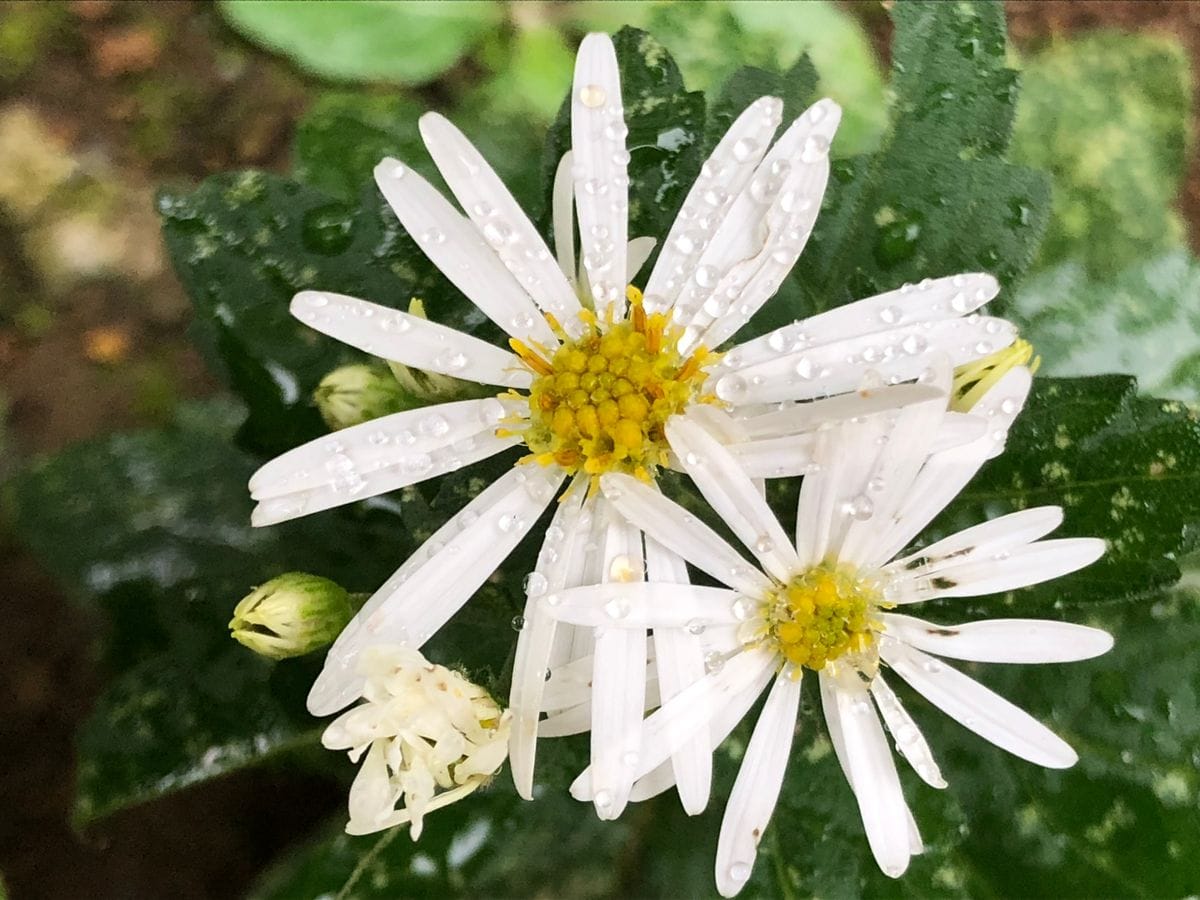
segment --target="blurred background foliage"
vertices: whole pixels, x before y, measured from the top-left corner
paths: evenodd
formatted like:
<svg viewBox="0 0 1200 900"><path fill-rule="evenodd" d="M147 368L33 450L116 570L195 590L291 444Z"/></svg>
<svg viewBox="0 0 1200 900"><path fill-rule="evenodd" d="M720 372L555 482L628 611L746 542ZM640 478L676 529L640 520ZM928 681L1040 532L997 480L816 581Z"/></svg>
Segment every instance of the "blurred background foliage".
<svg viewBox="0 0 1200 900"><path fill-rule="evenodd" d="M772 309L781 319L821 309L906 279L986 267L1003 277L1001 304L1042 354L1044 378L1009 448L932 528L931 534L1035 502L1067 506L1066 532L1104 535L1112 548L1104 564L1056 585L977 604L970 612L1057 615L1112 628L1118 649L1100 661L1069 667L989 667L974 673L1060 730L1082 753L1077 769L1052 774L1004 757L913 703L952 784L946 793L905 785L930 849L902 882L884 880L871 862L852 802L809 698L788 784L747 896L1179 896L1200 893L1200 654L1194 573L1174 588L1200 522L1200 355L1193 85L1200 15L1147 12L1136 4L1010 4L1010 44L999 5L835 3L825 2L328 3L236 2L158 7L85 1L0 4L0 386L12 398L11 431L0 431L12 648L3 781L0 862L15 896L477 896L708 896L721 803L688 820L669 796L607 825L561 795L582 745L552 741L543 755L539 803L519 804L503 772L491 791L432 818L421 841L339 835L350 765L314 748L319 728L300 704L316 660L266 664L227 639L228 610L249 587L290 568L308 568L368 591L483 482L486 469L270 530L249 529L245 477L263 457L325 430L308 395L322 375L354 355L298 326L285 313L289 294L312 283L403 307L413 293L436 299L430 315L469 329L485 327L397 229L369 181L374 162L395 154L437 180L415 129L424 109L443 111L468 133L535 217L544 213L549 170L563 146L561 109L578 40L588 30L644 29L660 44L627 33L620 45L628 107L668 110L630 122L634 186L678 199L728 114L762 91L782 95L792 111L825 94L844 105L829 199L808 251ZM512 574L488 586L429 650L502 690L521 588ZM719 753L717 799L726 796L746 735ZM660 233L673 208L634 210L644 231ZM1114 372L1138 376L1142 393L1126 378L1071 379Z"/></svg>

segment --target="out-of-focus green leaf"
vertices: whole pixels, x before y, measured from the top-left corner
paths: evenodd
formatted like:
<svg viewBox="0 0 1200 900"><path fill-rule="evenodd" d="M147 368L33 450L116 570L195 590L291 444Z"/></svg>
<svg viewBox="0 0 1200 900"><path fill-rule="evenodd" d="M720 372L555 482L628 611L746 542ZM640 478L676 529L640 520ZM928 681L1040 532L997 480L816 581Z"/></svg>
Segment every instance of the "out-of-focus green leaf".
<svg viewBox="0 0 1200 900"><path fill-rule="evenodd" d="M440 188L444 188L443 182L420 137L418 122L425 110L405 96L382 96L350 92L331 92L321 96L298 123L293 153L293 175L299 180L348 201L358 200L366 184L372 183L373 168L386 156L398 157ZM482 153L525 209L536 200L540 174L537 166L529 163L541 150L541 135L526 128L513 128L498 110L484 107L477 110L459 111L449 115ZM564 80L554 82L555 105Z"/></svg>
<svg viewBox="0 0 1200 900"><path fill-rule="evenodd" d="M357 838L336 833L309 846L271 870L251 896L257 900L289 900L300 897L336 897L352 900L419 898L548 896L598 899L618 895L623 871L613 863L632 832L627 822L600 823L588 807L571 799L562 788L547 792L530 803L517 798L504 772L494 786L447 809L428 814L420 840L414 844L406 829Z"/></svg>
<svg viewBox="0 0 1200 900"><path fill-rule="evenodd" d="M623 28L614 38L621 79L625 123L628 128L626 145L631 157L628 167L629 185L629 237L650 236L662 240L700 168L705 111L704 94L685 91L683 79L671 56L654 37L632 28ZM546 213L556 167L570 146L569 96L563 103L547 137L542 166ZM642 272L651 270L649 263Z"/></svg>
<svg viewBox="0 0 1200 900"><path fill-rule="evenodd" d="M1032 395L1009 436L1006 452L986 465L920 542L1014 510L1043 505L1061 505L1066 519L1055 535L1106 538L1109 549L1100 561L1071 576L997 598L945 601L939 604L946 614L962 618L972 611L1008 615L1033 615L1149 596L1179 580L1178 558L1195 547L1200 521L1200 420L1181 402L1138 396L1134 379L1121 376L1071 379L1036 378Z"/></svg>
<svg viewBox="0 0 1200 900"><path fill-rule="evenodd" d="M282 451L325 431L310 397L322 377L334 367L363 356L309 328L288 313L290 299L300 289L317 287L404 309L413 297L421 297L431 318L467 331L489 333L490 323L429 263L372 185L365 188L357 204L336 200L317 190L268 174L246 172L212 177L190 194L163 193L158 200L165 238L175 269L197 309L198 338L250 410L242 435L245 445L268 452Z"/></svg>
<svg viewBox="0 0 1200 900"><path fill-rule="evenodd" d="M571 83L574 57L563 35L559 30L544 24L537 23L518 28L510 44L498 44L494 49L495 76L479 88L479 103L495 119L522 123L523 129L535 124L542 129L553 120L561 102L563 85Z"/></svg>
<svg viewBox="0 0 1200 900"><path fill-rule="evenodd" d="M1184 249L1138 263L1113 278L1090 278L1081 262L1067 262L1033 275L1022 287L1013 302L1012 314L1022 322L1022 335L1032 341L1043 361L1041 371L1056 375L1091 375L1115 371L1134 373L1147 392L1194 402L1200 399L1200 264Z"/></svg>
<svg viewBox="0 0 1200 900"><path fill-rule="evenodd" d="M1132 264L1181 243L1185 228L1173 205L1183 179L1188 158L1192 86L1187 55L1177 41L1167 36L1100 33L1059 43L1032 57L1025 68L1012 149L1013 160L1050 172L1055 180L1052 218L1040 256L1042 265L1052 265L1068 258L1081 258L1090 274L1109 277Z"/></svg>
<svg viewBox="0 0 1200 900"><path fill-rule="evenodd" d="M289 57L301 68L317 76L342 81L426 82L448 69L501 20L501 5L483 0L434 0L430 3L407 0L326 0L310 3L294 3L287 0L222 0L219 7L229 24L250 40Z"/></svg>
<svg viewBox="0 0 1200 900"><path fill-rule="evenodd" d="M1002 7L988 2L933 3L908 1L892 7L895 30L889 128L876 155L835 161L824 209L794 275L805 296L805 306L791 315L808 314L910 282L965 271L990 271L1009 287L1033 260L1049 211L1049 182L1044 174L1009 165L1001 160L1009 139L1016 95L1016 74L1005 66L1006 41ZM841 145L835 137L834 155L841 155Z"/></svg>

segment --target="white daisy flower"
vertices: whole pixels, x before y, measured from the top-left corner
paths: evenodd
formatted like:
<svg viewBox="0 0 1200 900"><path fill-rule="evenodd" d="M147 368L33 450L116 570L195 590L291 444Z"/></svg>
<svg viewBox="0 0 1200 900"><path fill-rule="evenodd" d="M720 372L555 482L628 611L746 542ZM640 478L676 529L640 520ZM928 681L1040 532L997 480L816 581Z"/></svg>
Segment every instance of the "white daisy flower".
<svg viewBox="0 0 1200 900"><path fill-rule="evenodd" d="M1104 541L1088 538L1039 540L1063 521L1058 506L1022 510L967 529L903 557L895 558L1003 445L1009 425L1025 400L1030 380L1028 369L1015 367L971 409L988 424L983 433L969 442L937 451L939 425L946 419L946 396L833 424L815 434L811 468L801 484L795 541L790 539L734 456L699 425L681 416L667 424L672 446L706 500L756 559L757 567L681 507L634 479L616 472L601 478L605 498L650 537L728 588L656 584L584 587L547 594L540 603L548 615L579 626L654 628L689 621L705 627L709 641L723 652L708 671L647 718L635 749L633 800L644 799L670 787L675 776L669 758L699 734L711 749L720 744L774 679L727 806L717 849L716 880L721 895L734 896L749 878L759 840L777 801L796 723L803 670L817 671L825 716L835 751L858 803L872 852L885 874L899 876L923 846L901 791L880 714L899 750L921 778L934 787L946 787L929 747L882 674L889 669L949 716L1003 749L1042 766L1066 768L1078 759L1071 748L1038 721L937 657L988 662L1044 663L1088 659L1110 649L1111 636L1094 628L1054 621L1002 619L947 625L929 623L895 610L934 598L980 596L1029 586L1077 570L1103 555ZM578 799L594 799L588 770L571 787Z"/></svg>
<svg viewBox="0 0 1200 900"><path fill-rule="evenodd" d="M652 240L627 241L628 152L615 51L606 35L585 38L577 59L571 105L572 149L553 191L557 260L494 172L458 130L441 116L427 113L419 124L430 153L466 216L405 164L387 159L374 172L381 191L424 253L508 337L511 351L404 312L336 294L309 290L296 295L291 309L301 322L367 352L414 368L506 389L494 397L447 403L388 416L315 440L266 464L251 478L255 525L272 524L418 483L523 444L530 452L436 533L375 593L335 643L308 700L313 714L331 714L353 700L362 686L355 659L369 645L395 643L419 646L447 622L522 539L557 495L562 498L532 581L513 683L513 772L520 792L529 797L545 673L559 664L594 656L599 700L592 712L598 783L612 780L610 816L619 812L630 784L615 738L642 715L646 638L623 629L559 630L538 611L535 594L543 582L562 587L598 579L641 580L640 537L590 491L599 475L619 471L653 484L656 470L673 462L665 425L674 416L703 419L721 407L733 418L761 412L770 404L854 391L869 367L890 383L916 378L936 350L963 364L1012 343L1015 330L1005 321L971 313L999 291L991 275L963 274L905 287L796 323L718 354L710 350L728 340L776 290L810 235L829 173L828 150L841 110L823 99L800 116L772 145L783 107L778 98L762 97L737 118L703 167L663 245L643 294L626 286L651 251ZM675 688L696 674L701 646L684 633L662 640L690 659L674 668ZM686 568L661 547L647 562L685 577ZM599 549L566 550L585 530ZM581 265L576 272L573 209L578 213Z"/></svg>
<svg viewBox="0 0 1200 900"><path fill-rule="evenodd" d="M363 702L334 720L323 733L322 744L332 750L348 750L352 762L364 761L350 789L348 834L367 834L410 822L413 841L420 836L425 814L459 800L488 782L506 759L511 717L486 692L459 673L428 661L416 649L399 646L376 646L361 655L360 670L364 678Z"/></svg>

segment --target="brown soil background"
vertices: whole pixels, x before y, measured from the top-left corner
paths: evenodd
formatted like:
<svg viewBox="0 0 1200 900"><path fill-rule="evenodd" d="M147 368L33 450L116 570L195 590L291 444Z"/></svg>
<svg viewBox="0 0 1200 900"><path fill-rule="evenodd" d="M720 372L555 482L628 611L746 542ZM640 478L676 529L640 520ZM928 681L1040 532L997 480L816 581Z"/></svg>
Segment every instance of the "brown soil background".
<svg viewBox="0 0 1200 900"><path fill-rule="evenodd" d="M81 836L67 822L73 786L73 735L103 684L91 651L103 625L68 602L50 579L8 537L0 532L0 581L6 610L0 641L0 867L14 900L41 898L226 898L241 895L269 860L343 801L329 786L277 771L240 775L114 816ZM15 81L0 81L0 108L17 101L33 108L68 152L100 161L100 172L128 198L131 243L158 247L157 223L148 205L155 184L191 182L216 171L249 166L285 171L290 134L314 87L282 64L246 47L222 25L212 8L196 2L134 3L84 0L66 4L55 34L29 70ZM0 302L0 393L8 402L7 434L0 455L0 477L22 460L107 431L161 423L177 399L203 395L216 385L185 336L190 307L169 270L153 250L134 278L83 279L65 289L46 283L22 251L14 223L0 215L0 269L11 295L52 313L34 335L13 320L14 305ZM1067 33L1101 27L1172 32L1184 43L1200 72L1200 2L1138 0L1077 2L1008 2L1010 35L1020 48L1035 48ZM1197 238L1200 221L1200 160L1194 160L1180 203ZM887 54L887 21L873 4L846 4L863 16L882 54ZM0 1L0 21L19 5Z"/></svg>

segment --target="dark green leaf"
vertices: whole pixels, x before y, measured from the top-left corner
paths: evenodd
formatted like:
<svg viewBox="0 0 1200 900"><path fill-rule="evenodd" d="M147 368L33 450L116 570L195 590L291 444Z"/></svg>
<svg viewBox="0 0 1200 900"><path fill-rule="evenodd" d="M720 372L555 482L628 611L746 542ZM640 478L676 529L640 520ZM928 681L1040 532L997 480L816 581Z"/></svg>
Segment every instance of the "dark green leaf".
<svg viewBox="0 0 1200 900"><path fill-rule="evenodd" d="M551 896L581 898L597 898L617 895L622 873L613 863L631 832L627 822L601 823L589 809L557 789L530 803L516 798L505 772L491 788L469 797L454 807L428 814L420 841L414 844L405 828L357 839L336 833L310 846L270 872L252 896L260 900L326 896L357 900L372 898L418 898Z"/></svg>
<svg viewBox="0 0 1200 900"><path fill-rule="evenodd" d="M1018 509L1043 505L1062 505L1066 519L1055 536L1097 536L1109 541L1105 558L1080 572L1042 586L978 602L946 601L945 612L961 618L971 608L996 613L1046 615L1055 610L1147 596L1179 580L1178 557L1194 548L1200 521L1200 426L1196 413L1180 403L1138 396L1134 380L1120 376L1073 379L1036 378L1034 391L1011 433L1005 453L989 463L935 524L933 531L938 535Z"/></svg>
<svg viewBox="0 0 1200 900"><path fill-rule="evenodd" d="M297 4L283 0L224 0L218 8L233 27L254 42L290 57L299 67L319 76L342 81L388 81L413 84L428 81L448 68L498 24L502 14L499 4L477 0L458 0L452 3L392 2L388 0L334 0Z"/></svg>
<svg viewBox="0 0 1200 900"><path fill-rule="evenodd" d="M1004 164L1000 159L1009 139L1016 93L1016 74L1005 66L1005 31L1001 6L990 2L954 3L907 2L895 4L891 122L878 154L836 162L822 216L794 275L804 294L804 306L790 312L794 316L823 310L912 281L964 271L990 271L1010 286L1031 262L1045 226L1049 207L1049 180L1042 174Z"/></svg>
<svg viewBox="0 0 1200 900"><path fill-rule="evenodd" d="M210 178L190 195L164 193L159 200L166 243L176 270L196 308L200 339L250 410L243 437L248 446L276 453L325 432L310 397L321 378L333 367L362 356L306 327L287 312L291 297L300 289L317 288L348 294L403 309L414 296L424 299L430 317L468 332L478 331L486 320L425 258L371 184L356 205L334 200L315 189L263 173L247 172Z"/></svg>
<svg viewBox="0 0 1200 900"><path fill-rule="evenodd" d="M425 110L407 97L338 92L322 95L298 124L293 152L295 178L347 201L355 201L370 182L375 165L387 155L401 159L441 189L443 182L424 147L418 128L418 120ZM528 162L539 153L541 134L523 125L515 128L487 106L482 108L448 115L469 136L526 210L538 195L538 170Z"/></svg>
<svg viewBox="0 0 1200 900"><path fill-rule="evenodd" d="M722 87L720 92L710 105L705 126L704 153L709 153L741 112L757 99L764 96L774 96L784 101L783 122L791 122L815 100L817 73L808 57L803 55L787 73L780 74L757 68L745 67L734 72Z"/></svg>

